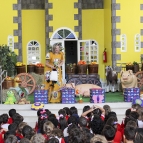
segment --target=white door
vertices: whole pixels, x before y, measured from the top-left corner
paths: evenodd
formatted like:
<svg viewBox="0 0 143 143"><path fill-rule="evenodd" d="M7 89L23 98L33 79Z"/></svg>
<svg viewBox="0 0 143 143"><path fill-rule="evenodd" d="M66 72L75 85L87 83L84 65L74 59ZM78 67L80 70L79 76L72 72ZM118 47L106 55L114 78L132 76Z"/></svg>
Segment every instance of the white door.
<svg viewBox="0 0 143 143"><path fill-rule="evenodd" d="M94 62L99 63L98 56L98 45L96 41L94 40L79 40L78 43L78 61L82 60L86 61L86 63Z"/></svg>
<svg viewBox="0 0 143 143"><path fill-rule="evenodd" d="M64 44L64 40L51 40L50 43L51 47L52 46L56 43L61 43L61 45L63 48L62 52L65 53ZM65 78L65 60L64 61L62 67L62 73L63 83L64 85L66 81ZM65 59L65 56L64 58Z"/></svg>

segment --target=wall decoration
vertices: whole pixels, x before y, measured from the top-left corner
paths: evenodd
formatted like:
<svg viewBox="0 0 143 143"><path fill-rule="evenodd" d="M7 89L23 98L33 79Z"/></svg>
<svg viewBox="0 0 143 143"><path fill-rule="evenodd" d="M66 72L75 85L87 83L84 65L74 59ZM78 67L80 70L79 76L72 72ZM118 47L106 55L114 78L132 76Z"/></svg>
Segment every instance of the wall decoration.
<svg viewBox="0 0 143 143"><path fill-rule="evenodd" d="M14 36L12 35L8 35L8 43L7 44L10 50L13 51L14 51Z"/></svg>
<svg viewBox="0 0 143 143"><path fill-rule="evenodd" d="M136 34L135 37L135 42L134 40L135 43L135 47L134 45L135 49L135 52L140 52L141 50L141 45L140 34Z"/></svg>
<svg viewBox="0 0 143 143"><path fill-rule="evenodd" d="M36 41L30 41L27 45L27 64L36 64L41 62L41 53L40 44Z"/></svg>
<svg viewBox="0 0 143 143"><path fill-rule="evenodd" d="M126 52L127 50L127 39L125 34L123 34L120 36L121 44L121 52Z"/></svg>

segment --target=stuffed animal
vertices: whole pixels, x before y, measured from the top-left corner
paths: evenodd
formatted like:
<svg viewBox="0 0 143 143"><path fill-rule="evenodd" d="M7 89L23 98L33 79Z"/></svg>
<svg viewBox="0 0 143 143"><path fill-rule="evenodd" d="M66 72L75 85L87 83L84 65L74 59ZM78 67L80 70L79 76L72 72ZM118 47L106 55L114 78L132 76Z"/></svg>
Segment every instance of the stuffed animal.
<svg viewBox="0 0 143 143"><path fill-rule="evenodd" d="M132 70L127 70L129 71L121 71L120 75L121 73L121 80L122 88L136 88L137 86L137 77L133 74Z"/></svg>
<svg viewBox="0 0 143 143"><path fill-rule="evenodd" d="M21 100L20 98L18 102L15 102L20 105L29 104L30 104L30 101L26 101L28 100L25 98L21 98Z"/></svg>
<svg viewBox="0 0 143 143"><path fill-rule="evenodd" d="M65 85L67 87L76 89L74 90L79 92L78 93L79 93L85 97L90 97L90 89L95 88L97 89L101 89L101 87L93 84L80 84L75 86L75 84L73 83L69 83ZM78 94L78 95L79 95L80 94Z"/></svg>
<svg viewBox="0 0 143 143"><path fill-rule="evenodd" d="M8 92L7 90L7 96L6 100L4 104L14 104L16 101L16 99L13 91L9 90Z"/></svg>
<svg viewBox="0 0 143 143"><path fill-rule="evenodd" d="M114 69L110 66L106 66L105 71L106 71L105 75L106 73L106 77L107 83L106 92L109 92L111 90L113 92L115 92L115 87L117 84L117 72L113 70Z"/></svg>

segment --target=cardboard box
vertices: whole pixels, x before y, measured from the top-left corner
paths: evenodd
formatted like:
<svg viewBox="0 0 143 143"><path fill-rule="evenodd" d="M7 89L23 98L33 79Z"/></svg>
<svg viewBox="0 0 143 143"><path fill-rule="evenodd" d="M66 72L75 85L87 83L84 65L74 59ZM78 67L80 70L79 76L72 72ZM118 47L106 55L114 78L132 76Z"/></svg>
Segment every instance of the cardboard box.
<svg viewBox="0 0 143 143"><path fill-rule="evenodd" d="M75 90L71 88L64 88L64 90L63 88L61 92L62 96L62 103L65 104L74 104L75 102Z"/></svg>
<svg viewBox="0 0 143 143"><path fill-rule="evenodd" d="M123 92L124 96L124 101L127 102L132 102L133 100L133 98L140 98L140 89L138 88L125 88Z"/></svg>
<svg viewBox="0 0 143 143"><path fill-rule="evenodd" d="M34 93L34 102L39 102L44 104L48 104L48 90L35 90Z"/></svg>
<svg viewBox="0 0 143 143"><path fill-rule="evenodd" d="M143 99L139 98L135 98L135 96L132 101L132 104L137 104L141 105L142 108L143 106Z"/></svg>
<svg viewBox="0 0 143 143"><path fill-rule="evenodd" d="M90 103L105 103L105 89L90 89Z"/></svg>

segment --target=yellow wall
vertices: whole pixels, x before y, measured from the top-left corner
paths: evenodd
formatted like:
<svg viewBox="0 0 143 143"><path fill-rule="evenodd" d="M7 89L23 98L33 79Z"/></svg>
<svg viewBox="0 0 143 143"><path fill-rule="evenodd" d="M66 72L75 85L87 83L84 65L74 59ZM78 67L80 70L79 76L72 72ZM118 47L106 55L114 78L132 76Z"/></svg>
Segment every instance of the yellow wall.
<svg viewBox="0 0 143 143"><path fill-rule="evenodd" d="M104 48L104 10L102 9L97 9L95 10L82 10L82 38L83 40L92 39L97 41L99 48L99 74L101 79L104 79L105 72L104 67L102 56L102 55Z"/></svg>
<svg viewBox="0 0 143 143"><path fill-rule="evenodd" d="M45 57L45 11L43 10L22 10L22 39L23 55L23 62L26 63L27 63L27 52L26 50L28 42L32 40L35 40L39 42L41 46L41 57L42 61L40 62L45 63L45 58L42 57Z"/></svg>
<svg viewBox="0 0 143 143"><path fill-rule="evenodd" d="M112 65L112 50L111 46L112 47L111 43L112 39L111 32L112 27L111 18L111 0L104 0L104 46L107 50L107 63L104 65Z"/></svg>
<svg viewBox="0 0 143 143"><path fill-rule="evenodd" d="M13 35L13 31L14 29L17 30L18 28L18 24L14 24L13 21L13 17L16 17L17 15L17 11L15 10L13 10L13 4L17 4L17 0L1 0L0 3L1 8L0 9L0 45L3 44L7 44L7 39L8 35ZM15 43L16 42L18 42L18 39L16 35L14 38Z"/></svg>
<svg viewBox="0 0 143 143"><path fill-rule="evenodd" d="M117 49L117 53L119 54L123 54L121 56L121 61L117 61L119 62L126 63L135 61L140 62L140 54L143 53L143 49L141 49L141 52L135 52L134 49L134 38L135 34L140 34L140 29L142 29L143 25L141 22L140 24L140 16L142 16L143 15L143 11L140 10L140 5L143 1L141 0L116 0L117 3L120 3L120 6L121 10L117 10L116 13L117 16L121 16L120 23L117 23L116 26L117 29L121 29L121 34L126 34L127 38L127 52L121 52L120 49ZM120 36L116 36L116 40L119 41L120 41ZM143 41L143 36L142 39L141 37L142 41Z"/></svg>
<svg viewBox="0 0 143 143"><path fill-rule="evenodd" d="M67 27L73 30L74 32L74 26L78 26L78 20L74 20L74 14L78 14L78 9L74 9L74 2L77 2L77 0L49 0L50 3L53 3L53 9L49 9L49 14L52 15L53 15L53 21L51 21L49 22L49 26L53 26L53 31L54 31L61 27ZM53 33L54 32L50 32L49 37L51 37ZM78 38L78 32L75 32L75 33L77 36Z"/></svg>

